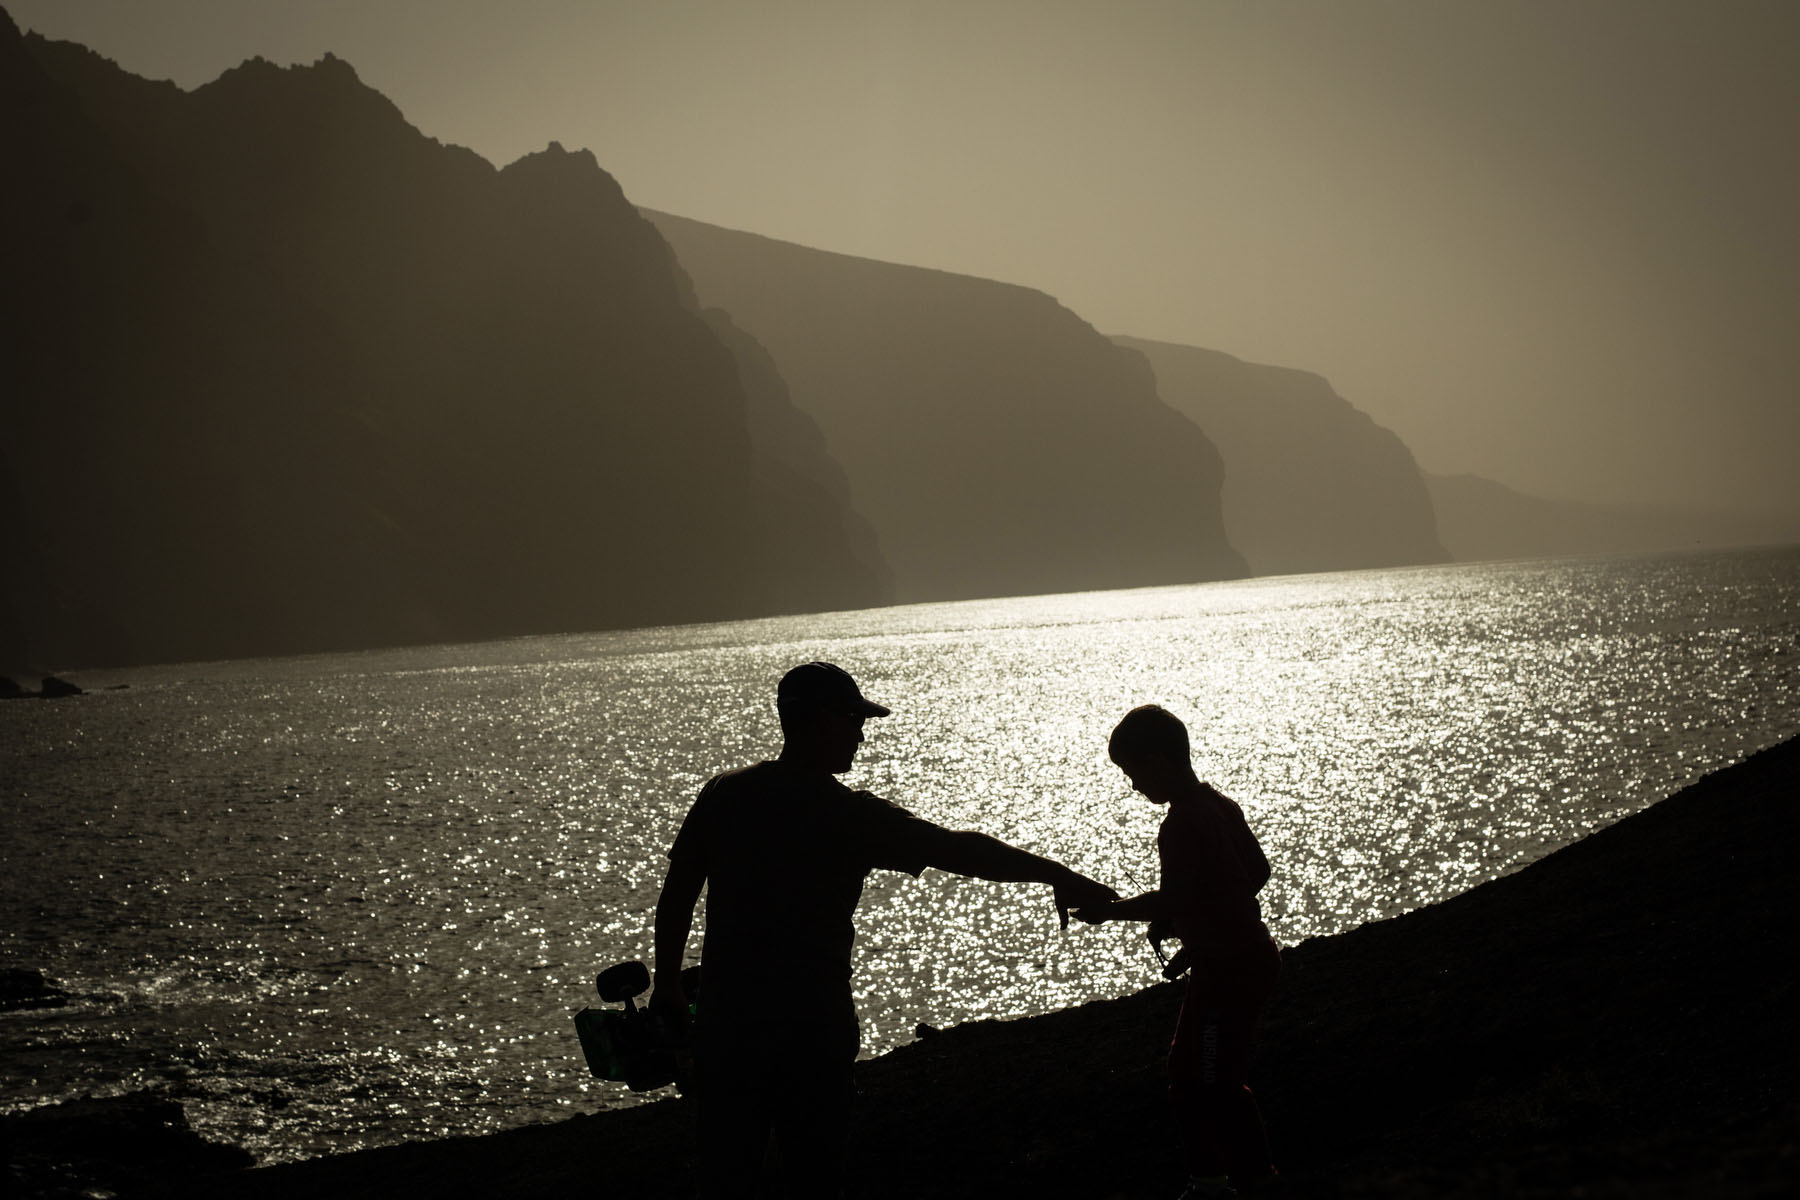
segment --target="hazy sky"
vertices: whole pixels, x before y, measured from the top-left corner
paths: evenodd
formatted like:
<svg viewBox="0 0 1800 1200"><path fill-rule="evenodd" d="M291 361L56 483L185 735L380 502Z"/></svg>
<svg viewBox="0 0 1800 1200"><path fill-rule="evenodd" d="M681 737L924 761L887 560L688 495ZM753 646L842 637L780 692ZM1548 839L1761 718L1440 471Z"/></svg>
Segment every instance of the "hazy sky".
<svg viewBox="0 0 1800 1200"><path fill-rule="evenodd" d="M0 0L24 28L86 43L133 72L194 87L253 54L283 63L340 55L427 134L505 163L552 140L592 150L638 204L824 248L977 274L1045 289L1103 331L1185 342L1325 374L1343 395L1404 437L1428 471L1473 471L1543 495L1800 509L1800 0L1313 0L888 3L481 0Z"/></svg>

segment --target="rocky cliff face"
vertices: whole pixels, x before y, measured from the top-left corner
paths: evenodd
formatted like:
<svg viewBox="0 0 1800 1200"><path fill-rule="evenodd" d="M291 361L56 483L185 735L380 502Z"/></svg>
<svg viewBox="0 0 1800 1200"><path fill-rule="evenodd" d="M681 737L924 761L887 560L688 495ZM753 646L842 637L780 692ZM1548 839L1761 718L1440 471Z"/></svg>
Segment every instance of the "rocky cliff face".
<svg viewBox="0 0 1800 1200"><path fill-rule="evenodd" d="M1159 399L1149 370L1045 294L991 281L833 254L658 213L647 213L674 248L704 304L721 308L771 354L797 405L818 422L894 572L896 599L911 601L1165 584L1240 576L1245 566L1226 540L1218 510L1219 458L1205 434Z"/></svg>
<svg viewBox="0 0 1800 1200"><path fill-rule="evenodd" d="M736 325L724 310L712 308L701 314L722 344L734 354L746 397L753 461L755 540L763 549L763 573L769 580L764 598L770 611L793 612L867 607L893 600L893 578L873 529L853 506L851 485L841 466L830 456L818 424L793 404L788 386L764 346Z"/></svg>
<svg viewBox="0 0 1800 1200"><path fill-rule="evenodd" d="M883 599L879 554L853 537L830 461L790 449L807 441L802 416L789 414L786 441L752 433L776 418L748 400L738 358L695 308L668 247L590 155L554 145L498 171L473 153L426 138L339 59L287 70L256 59L191 92L136 78L78 46L23 37L0 13L0 148L11 180L0 203L8 256L0 495L17 578L4 655L23 662L129 662L606 627L876 603ZM813 574L796 581L776 552L800 542L818 547ZM791 493L825 479L802 507Z"/></svg>
<svg viewBox="0 0 1800 1200"><path fill-rule="evenodd" d="M1298 573L1443 562L1450 557L1438 539L1431 499L1412 454L1399 438L1337 395L1325 379L1303 371L1245 363L1224 353L1187 346L1122 337L1115 342L1145 355L1153 369L1162 398L1201 427L1218 446L1224 461L1223 509L1226 532L1257 574Z"/></svg>

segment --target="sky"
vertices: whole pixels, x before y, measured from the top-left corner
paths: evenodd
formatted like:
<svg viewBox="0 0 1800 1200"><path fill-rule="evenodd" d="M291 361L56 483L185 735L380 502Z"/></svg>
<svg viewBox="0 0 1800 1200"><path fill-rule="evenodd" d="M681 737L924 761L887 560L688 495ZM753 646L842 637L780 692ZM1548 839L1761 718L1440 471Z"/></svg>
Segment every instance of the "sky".
<svg viewBox="0 0 1800 1200"><path fill-rule="evenodd" d="M336 53L428 135L505 164L552 141L590 149L638 204L830 250L984 276L1045 290L1103 332L1193 344L1324 375L1345 398L1402 436L1427 472L1479 474L1553 498L1800 512L1800 32L1800 3L1789 0L963 0L959 3L536 0L0 0L22 28L88 45L134 73L194 88L252 55L287 64Z"/></svg>

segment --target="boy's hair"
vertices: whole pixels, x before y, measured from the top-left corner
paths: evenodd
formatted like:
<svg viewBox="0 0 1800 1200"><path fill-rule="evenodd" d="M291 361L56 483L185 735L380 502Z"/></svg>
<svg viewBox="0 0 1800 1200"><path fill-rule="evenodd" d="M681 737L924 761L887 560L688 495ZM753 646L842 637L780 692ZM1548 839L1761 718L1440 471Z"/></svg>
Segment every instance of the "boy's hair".
<svg viewBox="0 0 1800 1200"><path fill-rule="evenodd" d="M1183 723L1169 711L1154 703L1133 708L1115 727L1109 740L1109 756L1115 764L1126 758L1137 759L1146 756L1169 757L1186 763L1190 755L1188 731Z"/></svg>

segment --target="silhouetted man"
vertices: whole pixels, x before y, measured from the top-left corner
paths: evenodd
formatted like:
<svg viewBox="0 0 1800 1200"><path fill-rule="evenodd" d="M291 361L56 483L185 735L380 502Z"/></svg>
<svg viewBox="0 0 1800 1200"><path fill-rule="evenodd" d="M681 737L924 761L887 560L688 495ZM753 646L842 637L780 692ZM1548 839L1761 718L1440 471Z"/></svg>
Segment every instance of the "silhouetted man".
<svg viewBox="0 0 1800 1200"><path fill-rule="evenodd" d="M654 1011L678 1021L687 1013L680 974L696 901L707 886L707 924L696 1036L701 1193L708 1198L753 1192L771 1133L792 1194L833 1197L842 1193L859 1028L850 986L853 915L866 873L879 867L918 875L927 865L989 880L1049 883L1063 926L1072 907L1118 899L1113 890L1054 862L979 833L949 831L865 791L852 791L834 777L851 769L866 718L888 716L889 709L866 700L849 674L828 663L806 663L785 674L776 699L785 744L776 759L714 777L702 788L674 843L656 915Z"/></svg>

